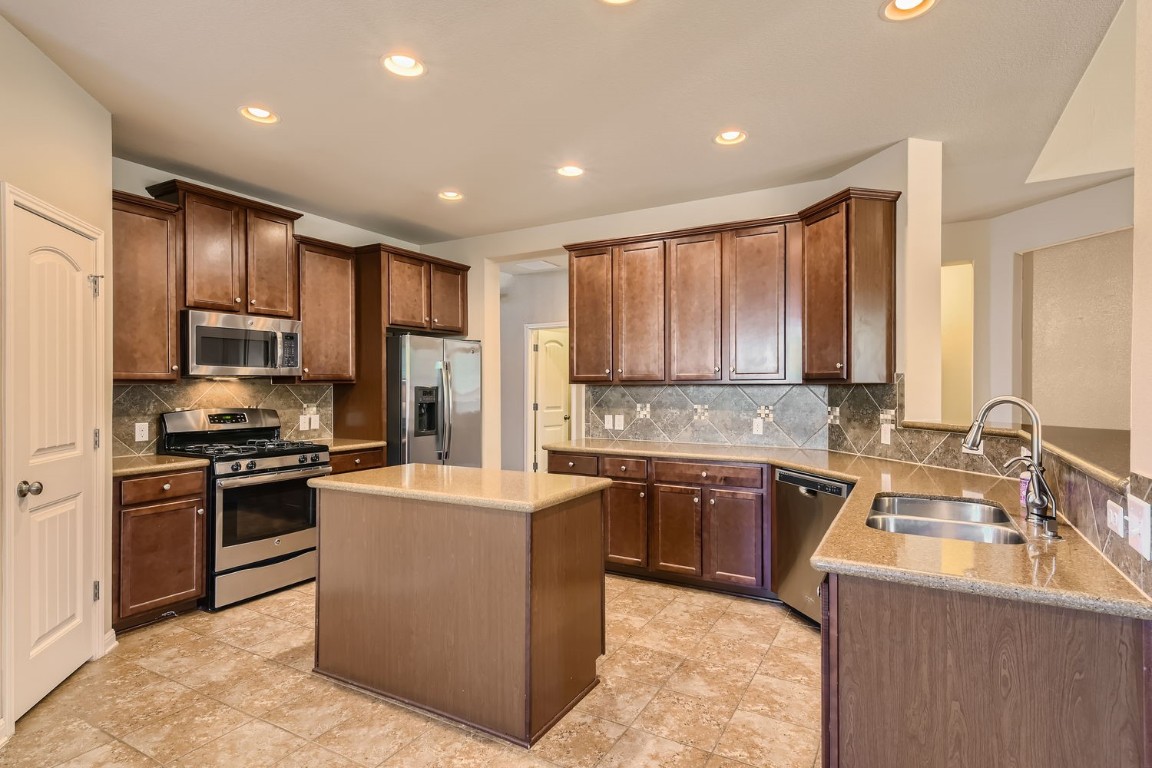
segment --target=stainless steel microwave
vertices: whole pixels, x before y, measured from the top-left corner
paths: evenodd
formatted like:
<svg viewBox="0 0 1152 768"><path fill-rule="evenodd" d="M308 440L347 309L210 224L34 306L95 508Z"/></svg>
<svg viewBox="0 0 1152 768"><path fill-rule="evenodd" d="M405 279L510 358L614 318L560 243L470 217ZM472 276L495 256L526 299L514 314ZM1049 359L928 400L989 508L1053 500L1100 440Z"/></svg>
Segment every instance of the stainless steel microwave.
<svg viewBox="0 0 1152 768"><path fill-rule="evenodd" d="M301 374L300 353L301 321L287 319L186 310L181 318L184 342L184 375L212 377L297 376Z"/></svg>

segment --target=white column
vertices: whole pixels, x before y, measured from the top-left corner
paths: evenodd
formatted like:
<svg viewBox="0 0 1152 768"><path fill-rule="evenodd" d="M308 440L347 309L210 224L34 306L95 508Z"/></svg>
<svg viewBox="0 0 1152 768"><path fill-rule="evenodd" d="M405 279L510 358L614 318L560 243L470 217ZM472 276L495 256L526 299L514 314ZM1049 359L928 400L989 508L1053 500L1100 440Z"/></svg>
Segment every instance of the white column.
<svg viewBox="0 0 1152 768"><path fill-rule="evenodd" d="M942 143L910 138L907 142L908 159L903 258L897 265L898 368L905 373L906 418L917 421L939 421L941 417L942 387L941 324Z"/></svg>
<svg viewBox="0 0 1152 768"><path fill-rule="evenodd" d="M1152 363L1152 0L1139 0L1137 9L1134 224L1132 361L1131 378L1132 417L1131 470L1146 477L1152 477Z"/></svg>

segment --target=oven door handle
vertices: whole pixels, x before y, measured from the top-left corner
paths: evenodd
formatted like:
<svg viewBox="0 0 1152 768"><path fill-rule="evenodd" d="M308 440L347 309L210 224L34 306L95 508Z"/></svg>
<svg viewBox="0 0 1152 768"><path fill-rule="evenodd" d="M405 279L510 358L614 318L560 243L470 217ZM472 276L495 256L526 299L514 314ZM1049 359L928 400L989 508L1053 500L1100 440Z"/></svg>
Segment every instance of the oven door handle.
<svg viewBox="0 0 1152 768"><path fill-rule="evenodd" d="M266 473L254 476L230 478L217 480L216 487L220 489L229 489L241 487L265 484L294 479L305 479L324 476L332 473L332 467L296 469Z"/></svg>

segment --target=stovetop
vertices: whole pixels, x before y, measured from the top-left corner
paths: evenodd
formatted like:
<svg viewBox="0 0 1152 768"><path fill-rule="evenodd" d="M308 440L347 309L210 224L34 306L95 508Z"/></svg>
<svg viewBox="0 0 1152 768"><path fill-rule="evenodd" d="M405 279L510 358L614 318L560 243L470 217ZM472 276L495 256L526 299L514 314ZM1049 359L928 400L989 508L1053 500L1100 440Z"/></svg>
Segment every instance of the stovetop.
<svg viewBox="0 0 1152 768"><path fill-rule="evenodd" d="M329 446L305 441L285 440L280 435L280 421L276 411L269 409L239 409L203 409L166 413L161 416L162 437L158 452L165 454L209 458L214 477L275 471L301 471L326 467L329 462Z"/></svg>
<svg viewBox="0 0 1152 768"><path fill-rule="evenodd" d="M323 452L328 451L328 446L304 441L296 441L274 438L272 439L250 439L243 442L198 443L171 446L164 449L165 453L220 459L248 457L257 458Z"/></svg>

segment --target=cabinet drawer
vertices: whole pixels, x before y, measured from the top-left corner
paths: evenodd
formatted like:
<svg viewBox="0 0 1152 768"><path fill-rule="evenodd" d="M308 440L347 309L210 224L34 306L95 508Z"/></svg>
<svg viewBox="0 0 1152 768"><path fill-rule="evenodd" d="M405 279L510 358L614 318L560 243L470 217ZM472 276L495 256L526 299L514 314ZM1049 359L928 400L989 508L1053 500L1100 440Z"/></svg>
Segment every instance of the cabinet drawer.
<svg viewBox="0 0 1152 768"><path fill-rule="evenodd" d="M551 473L595 476L599 475L598 468L599 464L597 456L555 453L549 453L547 471Z"/></svg>
<svg viewBox="0 0 1152 768"><path fill-rule="evenodd" d="M204 471L196 471L150 476L122 481L120 503L124 506L205 494Z"/></svg>
<svg viewBox="0 0 1152 768"><path fill-rule="evenodd" d="M333 474L383 467L384 463L382 450L378 449L330 454L330 461Z"/></svg>
<svg viewBox="0 0 1152 768"><path fill-rule="evenodd" d="M753 488L763 488L765 467L758 465L738 465L661 461L655 461L653 468L654 482L688 483Z"/></svg>
<svg viewBox="0 0 1152 768"><path fill-rule="evenodd" d="M600 458L600 473L604 476L613 478L642 480L647 478L647 463L646 459L625 458L609 456L605 456Z"/></svg>

